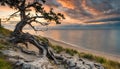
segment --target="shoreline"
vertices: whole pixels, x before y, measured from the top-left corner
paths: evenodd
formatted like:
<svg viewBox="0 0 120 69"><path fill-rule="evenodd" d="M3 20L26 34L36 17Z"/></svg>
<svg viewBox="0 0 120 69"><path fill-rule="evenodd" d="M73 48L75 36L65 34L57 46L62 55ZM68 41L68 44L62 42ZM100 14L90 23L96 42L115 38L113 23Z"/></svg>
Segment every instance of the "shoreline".
<svg viewBox="0 0 120 69"><path fill-rule="evenodd" d="M97 51L84 48L80 46L78 46L68 43L58 40L53 39L48 37L45 38L49 38L48 39L52 44L57 45L58 45L64 48L68 48L76 50L79 52L82 52L90 54L101 57L106 58L104 59L115 61L120 63L120 56L115 55L102 52Z"/></svg>

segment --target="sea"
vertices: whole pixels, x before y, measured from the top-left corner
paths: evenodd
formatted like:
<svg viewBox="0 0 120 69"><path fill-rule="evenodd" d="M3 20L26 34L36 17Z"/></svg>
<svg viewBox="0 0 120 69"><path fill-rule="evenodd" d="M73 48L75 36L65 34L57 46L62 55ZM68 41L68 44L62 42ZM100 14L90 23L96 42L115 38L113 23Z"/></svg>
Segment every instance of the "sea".
<svg viewBox="0 0 120 69"><path fill-rule="evenodd" d="M104 53L106 53L114 55L120 56L120 30L118 29L75 29L71 30L73 29L61 30L51 30L43 31L35 32L31 29L26 29L23 31L28 32L35 35L39 35L51 38L55 40L57 40L72 44L79 47L83 47L83 48L92 50L97 51ZM13 31L14 27L10 25L12 25L13 24L8 25L9 24L7 24L3 26L9 29L12 29Z"/></svg>
<svg viewBox="0 0 120 69"><path fill-rule="evenodd" d="M105 30L106 29L102 30L104 29L100 30L101 29L97 30L94 29L90 30L80 30L76 29L78 30L51 30L43 32L42 31L42 35L53 39L63 41L67 43L73 44L73 45L82 47L88 49L97 51L101 52L115 55L120 56L120 30L115 29L113 30L107 30L109 29Z"/></svg>

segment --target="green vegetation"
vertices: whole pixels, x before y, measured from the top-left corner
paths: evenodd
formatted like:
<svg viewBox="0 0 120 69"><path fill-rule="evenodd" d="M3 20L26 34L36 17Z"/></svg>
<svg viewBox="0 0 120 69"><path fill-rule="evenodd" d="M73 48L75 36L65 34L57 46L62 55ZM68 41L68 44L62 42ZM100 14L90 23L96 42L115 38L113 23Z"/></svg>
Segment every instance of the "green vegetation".
<svg viewBox="0 0 120 69"><path fill-rule="evenodd" d="M35 36L38 40L43 41L41 42L49 43L47 38L40 36Z"/></svg>
<svg viewBox="0 0 120 69"><path fill-rule="evenodd" d="M12 69L12 64L8 61L4 58L6 58L1 52L0 54L0 69Z"/></svg>
<svg viewBox="0 0 120 69"><path fill-rule="evenodd" d="M0 50L4 49L5 47L3 44L2 45L0 41Z"/></svg>
<svg viewBox="0 0 120 69"><path fill-rule="evenodd" d="M64 51L64 52L69 54L69 55L73 56L78 53L76 52L78 51L71 49L67 49L69 48L64 49L64 48L58 45L51 45L53 44L49 45L54 49L56 53L60 53Z"/></svg>
<svg viewBox="0 0 120 69"><path fill-rule="evenodd" d="M67 53L71 55L72 56L73 56L78 53L77 52L76 50L66 48L65 51Z"/></svg>
<svg viewBox="0 0 120 69"><path fill-rule="evenodd" d="M12 31L9 30L2 27L0 27L0 35L9 36Z"/></svg>
<svg viewBox="0 0 120 69"><path fill-rule="evenodd" d="M2 27L0 27L0 51L2 49L6 49L12 44L10 43L6 40L6 37L10 36L10 35L12 31L9 30Z"/></svg>
<svg viewBox="0 0 120 69"><path fill-rule="evenodd" d="M4 59L1 59L0 57L0 69L12 69L12 68L9 62Z"/></svg>
<svg viewBox="0 0 120 69"><path fill-rule="evenodd" d="M7 49L11 47L13 45L7 41L8 40L2 39L0 37L0 50Z"/></svg>
<svg viewBox="0 0 120 69"><path fill-rule="evenodd" d="M5 57L1 52L0 54L0 69L12 69L12 64L6 59L6 55ZM3 47L6 45L1 45L0 43L0 50L6 47Z"/></svg>
<svg viewBox="0 0 120 69"><path fill-rule="evenodd" d="M58 45L55 46L52 46L52 47L55 51L56 53L60 53L65 50L60 46Z"/></svg>
<svg viewBox="0 0 120 69"><path fill-rule="evenodd" d="M7 40L2 37L4 37L9 36L11 32L11 31L8 30L2 27L0 27L0 37L1 35L0 40L0 50L7 49L10 44ZM5 56L1 53L0 54L0 69L12 69L12 64L8 61L7 60Z"/></svg>

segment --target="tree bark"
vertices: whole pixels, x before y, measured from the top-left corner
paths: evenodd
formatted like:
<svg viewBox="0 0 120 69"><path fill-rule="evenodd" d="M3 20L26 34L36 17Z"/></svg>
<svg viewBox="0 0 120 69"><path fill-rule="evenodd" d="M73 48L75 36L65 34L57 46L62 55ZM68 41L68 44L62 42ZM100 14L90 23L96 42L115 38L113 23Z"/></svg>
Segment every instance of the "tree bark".
<svg viewBox="0 0 120 69"><path fill-rule="evenodd" d="M0 28L2 26L1 23L1 17L0 20Z"/></svg>

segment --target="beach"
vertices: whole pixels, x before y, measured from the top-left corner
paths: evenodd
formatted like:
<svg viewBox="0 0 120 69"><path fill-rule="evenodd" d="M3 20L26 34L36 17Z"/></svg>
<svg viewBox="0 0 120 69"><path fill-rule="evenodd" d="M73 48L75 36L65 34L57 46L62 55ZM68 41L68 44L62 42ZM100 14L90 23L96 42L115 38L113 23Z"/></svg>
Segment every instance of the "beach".
<svg viewBox="0 0 120 69"><path fill-rule="evenodd" d="M62 46L63 48L67 48L77 50L79 52L85 52L83 53L91 54L96 56L103 57L109 60L116 61L120 63L120 56L106 53L101 52L93 50L82 48L84 47L74 45L72 44L61 41L50 38L47 37L48 39L52 44Z"/></svg>

